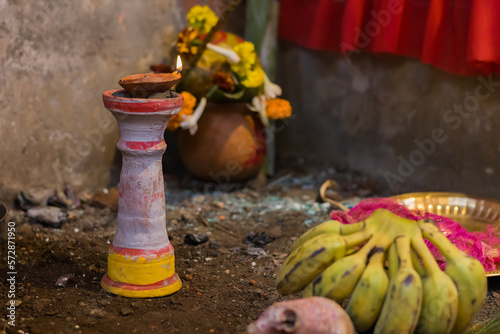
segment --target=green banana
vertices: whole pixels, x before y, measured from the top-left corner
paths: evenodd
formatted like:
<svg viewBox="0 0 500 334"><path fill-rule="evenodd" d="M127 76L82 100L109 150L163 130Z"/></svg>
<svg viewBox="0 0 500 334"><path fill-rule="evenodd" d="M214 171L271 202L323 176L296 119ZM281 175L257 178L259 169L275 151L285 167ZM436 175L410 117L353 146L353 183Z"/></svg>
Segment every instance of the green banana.
<svg viewBox="0 0 500 334"><path fill-rule="evenodd" d="M422 300L422 282L412 264L410 249L410 238L403 236L395 239L398 261L398 270L390 280L388 292L384 301L380 315L374 330L374 334L410 334L414 332L419 318Z"/></svg>
<svg viewBox="0 0 500 334"><path fill-rule="evenodd" d="M389 280L383 266L384 265L385 255L383 249L378 249L370 258L367 266L360 279L356 285L346 309L357 331L362 332L366 331L374 325L380 313L387 290L389 284Z"/></svg>
<svg viewBox="0 0 500 334"><path fill-rule="evenodd" d="M458 308L456 320L452 329L451 333L456 334L462 333L470 326L481 309L486 297L487 289L487 281L484 268L479 261L463 253L450 242L439 230L432 220L426 219L418 222L424 237L435 245L446 259L446 268L445 272L453 281L458 291Z"/></svg>
<svg viewBox="0 0 500 334"><path fill-rule="evenodd" d="M349 249L358 245L366 241L371 235L365 230L351 235L343 236L332 234L322 234L308 241L291 253L277 273L277 289L282 294L292 294L300 291L330 264L334 261L343 257Z"/></svg>
<svg viewBox="0 0 500 334"><path fill-rule="evenodd" d="M447 334L451 332L456 320L458 308L458 292L451 278L441 270L427 246L420 235L412 237L412 245L416 252L422 260L424 273L422 278L423 294L422 310L417 327L417 332L421 333L436 334Z"/></svg>
<svg viewBox="0 0 500 334"><path fill-rule="evenodd" d="M306 242L314 238L319 235L324 234L349 235L361 231L365 227L365 223L361 222L353 224L343 224L337 221L332 220L323 223L319 225L312 228L306 232L296 240L292 247L292 252L301 246Z"/></svg>

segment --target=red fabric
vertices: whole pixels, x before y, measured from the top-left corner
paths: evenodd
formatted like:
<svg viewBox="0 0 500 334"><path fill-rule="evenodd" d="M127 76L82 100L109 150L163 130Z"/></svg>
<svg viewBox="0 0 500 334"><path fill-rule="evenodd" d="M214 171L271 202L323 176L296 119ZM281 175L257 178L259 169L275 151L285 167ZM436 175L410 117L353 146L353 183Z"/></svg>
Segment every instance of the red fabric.
<svg viewBox="0 0 500 334"><path fill-rule="evenodd" d="M381 52L413 57L446 71L462 75L473 75L495 73L500 73L500 1L490 0L281 0L280 37L312 49L341 52L347 55L360 50L377 53Z"/></svg>

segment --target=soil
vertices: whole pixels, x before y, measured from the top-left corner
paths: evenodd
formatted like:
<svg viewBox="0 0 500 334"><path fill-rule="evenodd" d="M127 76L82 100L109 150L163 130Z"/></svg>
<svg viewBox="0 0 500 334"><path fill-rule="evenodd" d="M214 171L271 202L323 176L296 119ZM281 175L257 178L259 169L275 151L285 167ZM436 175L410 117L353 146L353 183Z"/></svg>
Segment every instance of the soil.
<svg viewBox="0 0 500 334"><path fill-rule="evenodd" d="M106 269L107 253L116 228L116 213L109 208L94 207L89 196L81 195L82 204L79 208L68 211L69 219L59 228L53 228L30 221L22 211L10 212L10 220L16 222L17 277L16 284L18 305L17 310L16 327L6 326L6 333L222 333L243 333L247 324L253 321L271 304L285 299L275 290L275 274L287 255L294 240L311 226L328 219L329 205L317 203L317 184L324 175L317 174L303 178L285 177L277 184L256 191L238 186L230 192L201 193L191 184L167 180L167 211L169 236L175 250L177 271L183 282L183 287L179 292L167 297L147 299L130 299L112 295L102 290L99 283ZM498 281L491 281L489 296L478 322L499 313L500 299ZM200 233L209 235L209 242L195 246L183 242L188 233ZM7 297L6 270L2 265L0 289L2 297ZM254 240L261 248L246 244L244 240ZM0 321L0 333L7 324ZM6 263L4 249L2 263ZM363 189L364 194L373 191Z"/></svg>

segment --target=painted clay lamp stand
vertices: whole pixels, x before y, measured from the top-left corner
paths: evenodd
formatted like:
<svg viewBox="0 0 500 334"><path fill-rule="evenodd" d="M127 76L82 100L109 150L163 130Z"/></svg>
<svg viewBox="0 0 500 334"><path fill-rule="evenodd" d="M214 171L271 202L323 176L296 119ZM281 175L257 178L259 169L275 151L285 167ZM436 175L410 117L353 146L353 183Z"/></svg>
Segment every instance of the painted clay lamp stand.
<svg viewBox="0 0 500 334"><path fill-rule="evenodd" d="M168 238L166 226L164 183L162 168L162 156L167 146L164 140L164 132L169 119L181 110L183 99L182 95L172 92L172 97L154 99L140 98L150 95L149 87L158 85L158 77L150 78L150 74L128 76L119 82L126 90L111 90L103 93L104 104L117 120L120 132L120 139L117 145L123 156L123 164L120 179L120 191L117 230L108 254L108 270L101 282L101 287L108 292L122 296L139 298L158 297L171 294L181 289L182 283L175 271L174 250ZM153 89L153 91L166 91L180 79L180 74L173 73L163 78L168 84ZM122 83L128 77L130 82L136 80L135 85L126 88Z"/></svg>

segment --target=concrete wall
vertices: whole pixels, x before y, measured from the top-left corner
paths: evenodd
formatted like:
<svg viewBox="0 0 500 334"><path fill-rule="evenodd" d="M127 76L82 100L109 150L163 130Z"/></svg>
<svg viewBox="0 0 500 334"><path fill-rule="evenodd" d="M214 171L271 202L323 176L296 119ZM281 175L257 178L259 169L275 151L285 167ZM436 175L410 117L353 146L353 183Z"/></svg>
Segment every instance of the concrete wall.
<svg viewBox="0 0 500 334"><path fill-rule="evenodd" d="M161 62L175 44L177 32L184 26L181 0L90 0L68 1L64 0L16 1L0 0L0 193L0 199L9 201L24 185L53 187L70 184L76 188L88 188L106 185L109 177L109 167L115 153L115 144L118 138L116 124L107 110L103 107L101 93L106 90L120 88L116 82L125 75L149 71L150 63Z"/></svg>
<svg viewBox="0 0 500 334"><path fill-rule="evenodd" d="M280 69L278 82L283 86L285 97L290 99L296 116L278 137L278 160L281 164L302 159L305 166L335 165L358 170L376 180L386 194L413 191L461 191L477 195L500 197L500 77L486 77L482 79L452 75L415 60L396 56L365 54L352 55L349 60L338 54L307 50L286 42L281 42L279 59ZM484 84L492 79L494 85Z"/></svg>

